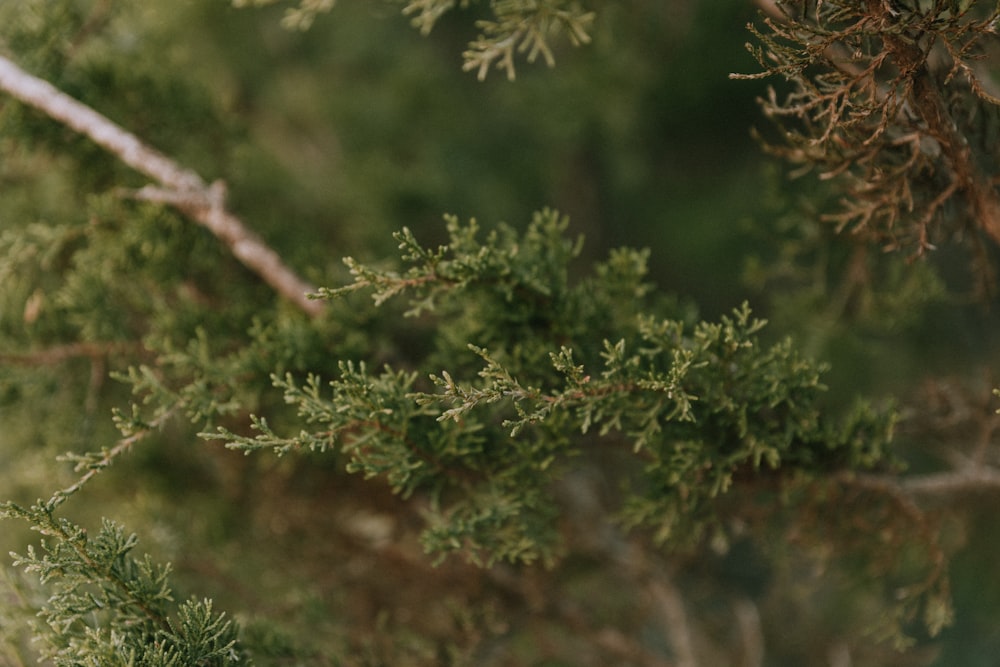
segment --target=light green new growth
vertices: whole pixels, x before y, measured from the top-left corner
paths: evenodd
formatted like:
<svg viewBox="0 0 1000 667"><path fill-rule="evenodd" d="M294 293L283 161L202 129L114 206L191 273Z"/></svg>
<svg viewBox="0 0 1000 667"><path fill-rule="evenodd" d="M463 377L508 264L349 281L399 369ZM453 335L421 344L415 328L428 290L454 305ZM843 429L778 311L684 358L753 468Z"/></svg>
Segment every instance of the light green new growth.
<svg viewBox="0 0 1000 667"><path fill-rule="evenodd" d="M594 12L585 12L578 3L565 0L504 0L491 3L496 19L492 21L484 20L477 23L482 32L463 54L465 71L475 71L479 80L485 80L491 65L505 71L509 80L515 80L514 54L526 54L527 62L532 63L541 55L548 66L555 65L555 57L549 39L564 30L574 46L590 43L589 29L594 17Z"/></svg>
<svg viewBox="0 0 1000 667"><path fill-rule="evenodd" d="M476 21L480 33L463 54L464 71L475 71L479 80L484 80L492 66L504 71L509 80L515 80L516 70L514 59L516 55L525 55L527 62L534 63L540 55L549 67L555 65L555 57L551 40L564 32L575 47L591 42L590 31L596 13L583 9L579 2L572 0L490 0L489 7L494 19ZM470 0L392 0L398 3L405 3L402 12L423 35L429 34L442 16L457 7L464 9L477 2ZM320 12L328 12L335 4L335 0L299 0L299 6L287 8L282 24L291 29L307 30ZM231 0L235 7L274 5L282 0Z"/></svg>
<svg viewBox="0 0 1000 667"><path fill-rule="evenodd" d="M318 15L330 11L334 6L337 0L299 0L299 7L288 7L282 20L283 27L294 30L308 30L312 25ZM237 8L242 8L251 6L260 7L275 4L283 0L232 0L232 5Z"/></svg>

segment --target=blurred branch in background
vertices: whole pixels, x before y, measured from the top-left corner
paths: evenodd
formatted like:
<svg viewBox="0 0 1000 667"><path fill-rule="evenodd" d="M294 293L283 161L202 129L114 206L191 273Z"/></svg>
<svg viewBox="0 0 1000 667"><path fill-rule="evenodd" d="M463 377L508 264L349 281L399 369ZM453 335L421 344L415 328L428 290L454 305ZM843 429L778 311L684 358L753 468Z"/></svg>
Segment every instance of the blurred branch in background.
<svg viewBox="0 0 1000 667"><path fill-rule="evenodd" d="M20 101L38 109L51 118L86 136L136 170L156 180L163 188L144 188L133 194L136 198L172 206L205 227L227 246L235 257L284 297L310 316L317 316L324 311L323 303L307 298L316 289L304 281L256 234L225 208L225 186L220 180L208 185L197 173L181 166L94 110L63 93L45 81L29 74L5 57L0 56L0 88Z"/></svg>

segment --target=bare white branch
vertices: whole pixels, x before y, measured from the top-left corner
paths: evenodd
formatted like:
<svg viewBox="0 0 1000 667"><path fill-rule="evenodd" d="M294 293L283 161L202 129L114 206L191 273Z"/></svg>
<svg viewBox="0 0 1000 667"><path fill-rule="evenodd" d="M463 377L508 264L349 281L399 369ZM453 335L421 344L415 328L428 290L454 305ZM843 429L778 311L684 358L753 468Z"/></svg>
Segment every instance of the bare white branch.
<svg viewBox="0 0 1000 667"><path fill-rule="evenodd" d="M740 636L742 640L742 650L739 663L740 667L760 667L764 664L765 652L765 643L760 614L758 607L752 599L745 597L735 600L734 611Z"/></svg>
<svg viewBox="0 0 1000 667"><path fill-rule="evenodd" d="M1000 493L1000 470L987 465L977 466L911 476L902 478L892 475L847 473L839 477L846 483L892 493L909 503L914 503L921 498L926 500L978 493Z"/></svg>
<svg viewBox="0 0 1000 667"><path fill-rule="evenodd" d="M1000 492L1000 471L986 466L970 467L959 470L916 476L901 480L900 485L903 490L915 496L939 496L988 492Z"/></svg>
<svg viewBox="0 0 1000 667"><path fill-rule="evenodd" d="M156 181L160 187L140 190L139 198L171 205L208 229L228 247L235 257L284 297L311 316L319 315L325 308L321 302L308 299L307 294L315 291L315 287L305 282L257 235L246 227L239 218L226 210L224 201L224 187L219 180L211 186L195 172L183 167L96 111L65 94L46 81L27 73L7 58L0 56L0 88L18 100L41 111L49 117L86 136L134 169Z"/></svg>
<svg viewBox="0 0 1000 667"><path fill-rule="evenodd" d="M665 623L665 629L671 645L677 667L699 667L695 652L693 636L682 596L679 590L665 578L658 578L648 582L649 590L661 610Z"/></svg>

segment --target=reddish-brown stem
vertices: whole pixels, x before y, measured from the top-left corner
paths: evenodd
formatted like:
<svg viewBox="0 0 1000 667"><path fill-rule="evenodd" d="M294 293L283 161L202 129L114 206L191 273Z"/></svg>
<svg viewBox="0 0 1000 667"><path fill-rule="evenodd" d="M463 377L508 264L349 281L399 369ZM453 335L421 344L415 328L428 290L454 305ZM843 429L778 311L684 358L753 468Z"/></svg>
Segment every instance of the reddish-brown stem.
<svg viewBox="0 0 1000 667"><path fill-rule="evenodd" d="M953 172L957 187L964 195L972 211L975 225L1000 246L1000 197L991 180L976 163L970 146L949 113L942 95L927 67L927 55L917 44L906 41L902 36L886 31L883 37L884 43L901 72L909 72L911 85L909 96L913 111L917 114L926 126L928 134L938 142L942 152ZM876 19L888 22L892 20L886 3L882 0L866 0L869 10Z"/></svg>

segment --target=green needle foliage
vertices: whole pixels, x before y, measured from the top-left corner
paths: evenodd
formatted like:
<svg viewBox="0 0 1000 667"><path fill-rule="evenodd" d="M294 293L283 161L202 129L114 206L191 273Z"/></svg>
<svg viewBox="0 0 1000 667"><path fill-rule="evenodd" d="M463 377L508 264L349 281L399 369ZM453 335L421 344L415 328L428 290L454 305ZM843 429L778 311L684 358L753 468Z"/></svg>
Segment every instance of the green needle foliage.
<svg viewBox="0 0 1000 667"><path fill-rule="evenodd" d="M82 528L63 518L54 517L52 501L25 508L9 502L0 507L0 516L25 520L46 537L38 550L29 545L26 555L16 555L13 564L38 577L51 593L38 612L39 624L36 636L45 643L39 657L59 666L92 665L144 665L160 667L202 666L209 667L247 663L237 644L237 627L222 614L213 614L211 600L190 600L177 605L167 580L171 567L157 564L148 556L140 560L132 555L139 538L108 520L103 521L99 532L92 537Z"/></svg>
<svg viewBox="0 0 1000 667"><path fill-rule="evenodd" d="M476 72L478 79L484 80L492 67L505 71L508 80L514 80L516 75L515 57L523 55L529 64L535 62L540 55L549 68L556 64L552 39L564 32L573 46L585 45L591 41L589 32L595 16L594 12L585 10L576 0L492 0L486 4L474 0L392 0L404 5L402 12L423 35L429 34L444 15L456 8L469 9L470 5L488 4L492 18L475 21L480 33L463 54L463 70ZM286 8L283 23L287 28L306 30L311 26L317 15L333 8L335 0L300 0L298 6ZM233 0L233 5L239 7L278 4L283 0Z"/></svg>
<svg viewBox="0 0 1000 667"><path fill-rule="evenodd" d="M745 612L760 580L773 576L796 594L812 585L841 609L837 633L867 632L900 648L937 635L953 621L946 519L917 502L923 496L997 485L986 451L997 424L984 421L981 449L941 457L958 463L943 477L908 478L901 428L913 439L921 418L886 402L835 400L824 383L829 369L743 304L718 318L702 319L652 287L649 251L619 247L590 262L567 217L546 207L518 226L445 218L444 228L405 227L394 235L399 261L344 259L345 267L314 269L322 311L303 313L271 292L259 271L234 259L235 241L198 218L197 202L152 198L116 160L37 112L5 99L0 107L0 182L21 195L0 201L0 211L15 222L0 232L0 414L5 420L0 451L15 500L0 503L0 517L38 532L42 541L12 553L13 565L32 579L0 579L0 622L25 622L8 608L31 611L32 656L55 665L216 666L316 658L317 664L394 664L452 664L489 664L490 637L510 630L492 609L455 605L448 622L469 646L451 638L441 644L403 633L386 644L349 637L321 661L260 624L245 632L207 597L184 597L168 559L136 555L139 538L101 512L97 531L84 529L99 479L130 452L152 469L194 440L212 452L180 469L192 496L209 468L228 480L226 503L266 505L282 516L281 494L260 481L271 454L293 460L286 481L314 467L325 484L351 485L344 472L390 490L418 526L420 545L437 567L465 567L509 597L569 621L575 643L590 636L628 664L693 663L684 610L668 582L746 549L768 565L749 583L717 585ZM761 104L780 131L766 146L835 185L840 203L796 229L809 251L828 240L816 221L856 233L852 282L832 308L844 315L868 266L868 245L925 254L957 237L973 245L985 283L1000 231L996 144L998 98L981 60L992 52L1000 11L988 3L944 1L780 2L759 2L768 13L751 30L760 73L737 78L781 78ZM33 2L0 8L0 45L55 85L154 136L164 152L247 177L234 196L253 220L255 164L247 133L191 81L162 67L163 41L132 59L140 5ZM482 79L495 67L514 79L516 57L554 64L560 34L575 46L589 43L601 9L566 0L401 0L402 12L423 34L455 31L445 15L458 8L479 17L462 66ZM644 582L666 621L630 644L616 631L593 632L567 600L548 601L524 581L587 566L590 558ZM889 285L876 295L894 323L947 291L934 273L905 273L902 263L888 265ZM327 506L309 516L302 552L316 551L329 570L360 567L322 551L335 536L318 528ZM261 234L295 258L324 256L286 230L293 203ZM302 0L285 9L285 26L305 30L334 5L331 0ZM407 567L413 559L371 519L361 532ZM0 656L27 662L19 629L0 626ZM190 563L213 548L192 537L176 547ZM46 500L27 501L38 478L59 489ZM256 105L237 81L224 106ZM604 493L599 502L579 482L597 470ZM232 571L251 579L254 553L245 553ZM252 456L242 468L228 459L218 443ZM37 465L56 450L72 471ZM825 293L795 294L789 301L832 301ZM726 606L691 583L709 609ZM266 611L280 616L282 600L267 599ZM273 5L277 0L233 1L232 5ZM595 520L581 508L602 505Z"/></svg>
<svg viewBox="0 0 1000 667"><path fill-rule="evenodd" d="M656 308L644 298L645 253L622 250L597 268L597 275L570 282L567 264L579 247L561 235L568 221L551 210L539 213L521 236L502 226L482 242L476 239L477 225L448 220L450 242L435 249L422 247L407 229L396 235L410 268L402 272L376 270L348 259L355 281L350 287L319 292L331 299L359 289L370 289L376 304L398 295L410 295L408 315L433 318L441 340L430 364L451 355L480 361L473 380L468 362L446 370L368 372L364 364L344 363L326 398L315 375L299 387L290 376L275 380L303 419L318 428L291 438L276 435L261 416L253 420L257 435L243 438L224 430L218 435L243 450L340 449L347 456L347 469L371 477L384 475L398 494L429 490L434 498L424 543L431 552L463 551L477 561L554 559L556 507L547 488L573 460L596 448L628 448L642 471L622 509L625 523L653 529L657 543L689 544L725 522L715 513L713 499L730 491L737 476L752 479L779 470L791 478L798 472L822 475L844 470L867 470L886 465L893 415L860 409L843 421L822 415L821 368L800 358L789 341L768 347L756 335L766 325L745 306L717 323L701 322L687 330L684 322L654 315ZM416 383L428 377L435 390L416 391ZM595 331L609 336L594 341ZM465 340L467 351L453 344Z"/></svg>

